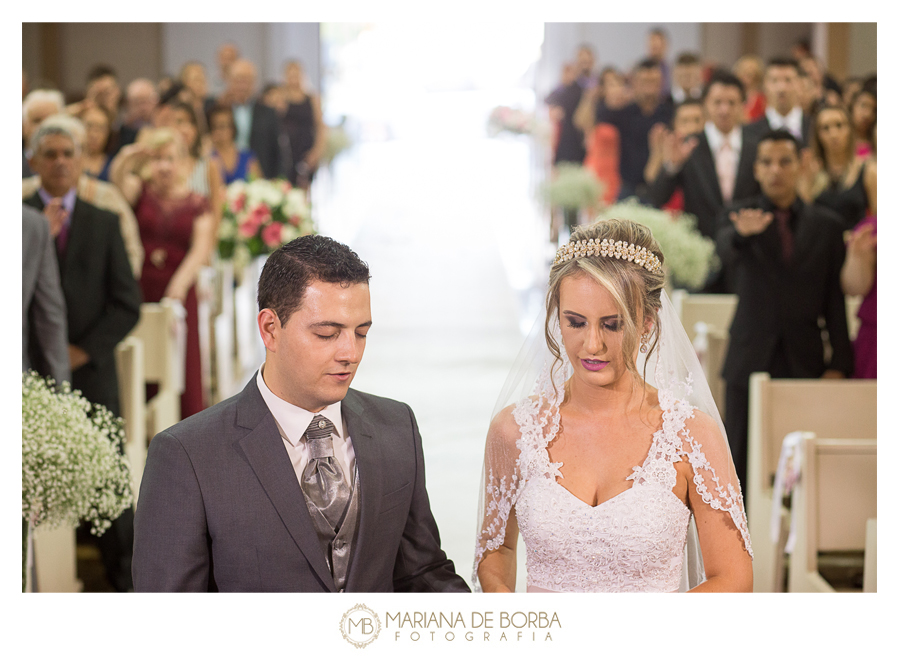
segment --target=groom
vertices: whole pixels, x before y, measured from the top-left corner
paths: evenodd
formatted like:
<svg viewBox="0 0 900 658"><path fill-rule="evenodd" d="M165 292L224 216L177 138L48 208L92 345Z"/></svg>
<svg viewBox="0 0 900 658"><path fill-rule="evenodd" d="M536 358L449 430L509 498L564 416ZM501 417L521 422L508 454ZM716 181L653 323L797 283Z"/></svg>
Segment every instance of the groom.
<svg viewBox="0 0 900 658"><path fill-rule="evenodd" d="M415 419L408 405L348 389L363 354L371 321L368 268L351 249L324 236L306 236L290 242L269 256L260 278L258 327L266 348L266 362L241 393L158 434L151 440L136 512L133 570L135 591L270 591L313 592L469 591L444 553L426 493L422 445Z"/></svg>

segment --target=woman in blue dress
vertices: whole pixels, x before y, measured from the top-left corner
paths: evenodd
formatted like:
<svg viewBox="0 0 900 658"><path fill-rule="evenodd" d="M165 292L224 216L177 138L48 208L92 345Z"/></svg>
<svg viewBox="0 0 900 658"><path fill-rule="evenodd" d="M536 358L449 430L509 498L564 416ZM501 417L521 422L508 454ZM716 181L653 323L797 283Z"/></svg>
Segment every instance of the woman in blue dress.
<svg viewBox="0 0 900 658"><path fill-rule="evenodd" d="M211 155L219 161L226 185L238 180L249 180L263 177L258 161L250 149L238 150L235 144L236 127L232 110L229 106L215 105L208 113L208 122L213 150Z"/></svg>

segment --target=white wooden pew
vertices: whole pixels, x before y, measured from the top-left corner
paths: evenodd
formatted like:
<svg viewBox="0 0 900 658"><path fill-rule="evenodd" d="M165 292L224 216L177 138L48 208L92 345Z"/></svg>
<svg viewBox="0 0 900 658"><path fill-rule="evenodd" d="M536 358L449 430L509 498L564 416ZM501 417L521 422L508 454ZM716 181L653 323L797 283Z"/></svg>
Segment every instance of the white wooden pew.
<svg viewBox="0 0 900 658"><path fill-rule="evenodd" d="M776 543L772 542L770 528L772 509L772 487L784 437L792 431L807 431L823 437L864 439L876 436L877 417L876 380L771 379L767 373L755 373L750 377L747 481L742 485L747 506L749 529L754 552L754 592L776 592L779 575L776 568L778 555Z"/></svg>
<svg viewBox="0 0 900 658"><path fill-rule="evenodd" d="M792 514L798 515L796 546L791 555L789 582L789 592L835 592L834 588L819 572L819 553L825 551L863 551L866 547L866 521L876 515L877 491L877 447L875 439L848 439L808 438L804 440L801 477L792 499Z"/></svg>
<svg viewBox="0 0 900 658"><path fill-rule="evenodd" d="M146 403L143 342L132 334L118 345L115 353L120 403L126 438L125 453L131 468L134 495L136 504L140 487L143 470L146 461L147 445Z"/></svg>
<svg viewBox="0 0 900 658"><path fill-rule="evenodd" d="M159 303L142 303L140 320L130 335L141 339L144 349L144 374L146 383L158 384L159 391L146 405L146 432L148 437L153 437L156 433L173 425L181 420L180 397L184 389L186 326L177 302L166 299Z"/></svg>

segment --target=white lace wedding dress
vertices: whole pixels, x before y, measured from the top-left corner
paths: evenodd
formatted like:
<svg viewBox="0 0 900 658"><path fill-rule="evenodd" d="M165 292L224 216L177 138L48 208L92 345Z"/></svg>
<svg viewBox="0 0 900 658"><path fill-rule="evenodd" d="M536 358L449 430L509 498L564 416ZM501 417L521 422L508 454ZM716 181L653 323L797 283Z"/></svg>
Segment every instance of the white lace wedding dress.
<svg viewBox="0 0 900 658"><path fill-rule="evenodd" d="M670 361L659 360L654 369L663 426L653 434L651 446L643 463L633 466L632 487L594 507L582 501L557 481L562 463L551 463L547 447L559 431L563 384L572 373L563 351L563 363L556 373L545 364L534 393L497 414L486 448L481 521L477 538L473 582L478 590L477 568L486 552L498 549L504 541L508 518L513 509L526 549L528 591L583 592L674 592L698 585L704 578L698 544L690 509L673 492L677 478L675 464L686 460L692 468L692 483L703 502L729 516L742 537L747 551L752 555L743 504L723 428L720 438L703 447L690 430L698 424L721 427L720 418L701 418L700 410L691 401L710 396L704 380L696 393L690 375L679 381Z"/></svg>

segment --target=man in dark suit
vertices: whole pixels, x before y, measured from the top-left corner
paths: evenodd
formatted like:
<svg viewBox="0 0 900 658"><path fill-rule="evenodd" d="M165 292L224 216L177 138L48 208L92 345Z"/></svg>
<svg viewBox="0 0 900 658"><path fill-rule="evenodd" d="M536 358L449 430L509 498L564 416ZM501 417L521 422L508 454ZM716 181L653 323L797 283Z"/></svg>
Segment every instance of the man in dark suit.
<svg viewBox="0 0 900 658"><path fill-rule="evenodd" d="M44 213L56 245L60 276L67 310L68 348L73 388L80 390L89 402L103 405L116 415L120 412L114 351L116 346L135 326L140 316L141 291L133 275L119 229L119 218L114 214L92 205L77 197L77 182L81 167L80 140L73 135L81 128L77 119L58 115L45 120L32 138L31 168L40 176L40 190L24 202ZM119 591L131 590L132 511L128 509L98 541L110 584Z"/></svg>
<svg viewBox="0 0 900 658"><path fill-rule="evenodd" d="M219 103L232 107L236 129L235 141L239 150L249 148L255 153L265 178L287 177L289 181L295 179L289 170L289 159L284 151L284 140L279 118L275 110L254 98L257 81L256 67L248 60L237 60L228 67L227 89L219 99Z"/></svg>
<svg viewBox="0 0 900 658"><path fill-rule="evenodd" d="M663 74L658 61L650 59L641 62L634 68L633 81L634 98L633 102L621 108L613 109L602 103L597 104L595 123L608 123L616 127L620 136L620 168L621 183L619 199L637 196L642 199L647 193L644 172L650 154L649 133L656 124L669 125L675 112L668 92L663 95Z"/></svg>
<svg viewBox="0 0 900 658"><path fill-rule="evenodd" d="M22 336L23 372L32 368L43 376L51 376L56 382L69 381L71 377L69 361L65 302L60 282L55 246L50 237L48 223L43 214L31 207L23 204L22 243L22 275L23 303L22 312L23 332Z"/></svg>
<svg viewBox="0 0 900 658"><path fill-rule="evenodd" d="M684 192L684 211L697 217L698 229L702 235L715 240L718 216L726 204L758 194L759 187L753 175L756 138L740 123L743 112L744 88L737 77L726 71L715 71L703 91L703 105L708 118L702 132L679 142L673 135L665 137L669 143L664 164L650 187L650 201L657 207L662 207L679 186ZM730 274L724 268L711 276L703 292L731 292Z"/></svg>
<svg viewBox="0 0 900 658"><path fill-rule="evenodd" d="M708 118L702 132L667 147L664 165L650 186L650 201L659 208L668 201L676 188L681 187L684 194L684 211L697 217L699 231L705 236L715 240L718 216L727 203L759 194L759 187L753 175L755 141L741 125L744 94L743 85L736 77L726 71L717 71L712 75L703 92L703 105ZM673 140L673 134L667 138Z"/></svg>
<svg viewBox="0 0 900 658"><path fill-rule="evenodd" d="M802 203L795 191L800 168L799 144L788 131L772 131L760 137L754 170L761 187L761 196L733 205L717 235L717 248L720 258L733 266L739 300L730 331L729 347L722 373L727 385L725 423L739 479L746 482L749 380L752 372L767 372L774 378L840 378L852 374L852 353L848 333L844 297L841 290L840 273L845 254L840 217L826 208ZM832 351L830 362L825 362L820 320L824 321Z"/></svg>
<svg viewBox="0 0 900 658"><path fill-rule="evenodd" d="M266 362L241 393L158 434L150 444L135 520L134 580L137 591L277 591L312 592L469 591L442 550L426 492L422 446L414 415L406 404L348 389L363 355L371 318L367 267L352 250L322 235L296 238L268 258L258 283L258 327L266 348Z"/></svg>
<svg viewBox="0 0 900 658"><path fill-rule="evenodd" d="M764 116L747 126L756 139L770 130L784 129L791 133L800 143L802 147L807 147L811 117L803 111L800 101L800 69L796 60L789 58L773 58L767 63L763 80L763 90L766 100L766 110Z"/></svg>

